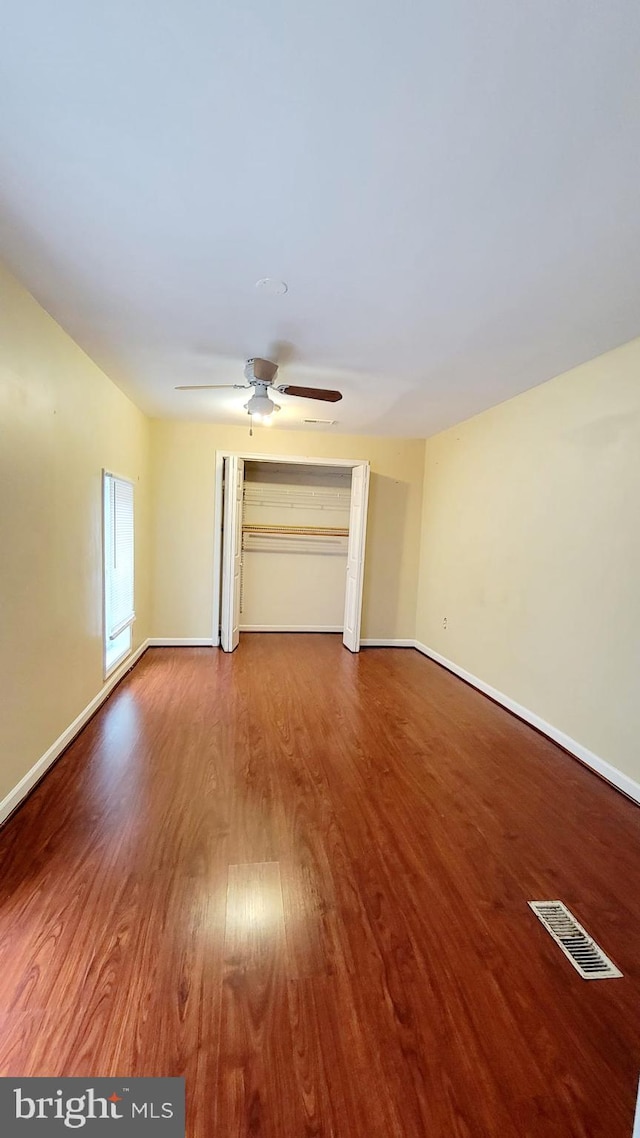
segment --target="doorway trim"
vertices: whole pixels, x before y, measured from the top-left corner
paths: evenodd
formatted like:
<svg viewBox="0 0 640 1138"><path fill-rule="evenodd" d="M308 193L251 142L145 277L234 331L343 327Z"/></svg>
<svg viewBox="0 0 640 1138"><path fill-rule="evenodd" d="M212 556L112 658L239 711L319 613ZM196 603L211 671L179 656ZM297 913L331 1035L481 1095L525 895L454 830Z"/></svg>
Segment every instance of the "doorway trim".
<svg viewBox="0 0 640 1138"><path fill-rule="evenodd" d="M370 468L370 462L367 458L347 459L269 454L258 452L222 450L215 450L214 542L213 559L213 617L212 640L213 646L220 646L221 587L223 530L223 482L224 460L228 458L237 458L245 461L268 462L283 464L346 468L351 468L365 464Z"/></svg>

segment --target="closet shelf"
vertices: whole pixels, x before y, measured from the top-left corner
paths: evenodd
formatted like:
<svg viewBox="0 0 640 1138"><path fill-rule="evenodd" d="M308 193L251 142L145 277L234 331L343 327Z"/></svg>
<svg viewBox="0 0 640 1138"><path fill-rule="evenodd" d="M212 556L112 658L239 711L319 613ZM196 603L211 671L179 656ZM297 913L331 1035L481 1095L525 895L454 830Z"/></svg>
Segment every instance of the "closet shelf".
<svg viewBox="0 0 640 1138"><path fill-rule="evenodd" d="M244 552L306 553L313 554L346 555L348 542L348 528L337 527L260 525L245 524L242 531L242 547Z"/></svg>
<svg viewBox="0 0 640 1138"><path fill-rule="evenodd" d="M245 484L243 497L245 507L265 508L302 509L319 511L323 512L328 510L348 513L350 504L350 488L339 489L296 487L260 486Z"/></svg>

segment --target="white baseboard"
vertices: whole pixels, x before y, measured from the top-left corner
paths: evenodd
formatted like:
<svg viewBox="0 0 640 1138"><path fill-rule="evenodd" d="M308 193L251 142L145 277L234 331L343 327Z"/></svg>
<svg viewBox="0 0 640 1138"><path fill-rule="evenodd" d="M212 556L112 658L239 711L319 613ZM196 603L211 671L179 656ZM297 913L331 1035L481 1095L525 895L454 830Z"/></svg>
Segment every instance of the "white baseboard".
<svg viewBox="0 0 640 1138"><path fill-rule="evenodd" d="M362 638L360 642L361 647L385 647L412 648L416 647L414 639L396 639L374 638Z"/></svg>
<svg viewBox="0 0 640 1138"><path fill-rule="evenodd" d="M299 625L295 626L287 625L244 625L240 624L240 632L298 633L343 633L343 625Z"/></svg>
<svg viewBox="0 0 640 1138"><path fill-rule="evenodd" d="M210 638L150 637L147 642L148 647L209 647L214 646L214 641Z"/></svg>
<svg viewBox="0 0 640 1138"><path fill-rule="evenodd" d="M415 640L416 649L494 700L548 737L577 758L634 801L640 804L640 784L611 764L536 714L458 665L420 642Z"/></svg>
<svg viewBox="0 0 640 1138"><path fill-rule="evenodd" d="M123 677L137 662L149 646L149 641L145 640L109 677L99 692L24 776L0 803L0 827L21 803L44 775L48 769L76 737Z"/></svg>
<svg viewBox="0 0 640 1138"><path fill-rule="evenodd" d="M343 625L264 625L260 624L252 625L240 625L240 633L343 633ZM151 637L147 642L149 647L215 646L219 643L206 638L185 638ZM361 642L361 647L392 647L411 648L415 647L415 641L410 639L365 638Z"/></svg>

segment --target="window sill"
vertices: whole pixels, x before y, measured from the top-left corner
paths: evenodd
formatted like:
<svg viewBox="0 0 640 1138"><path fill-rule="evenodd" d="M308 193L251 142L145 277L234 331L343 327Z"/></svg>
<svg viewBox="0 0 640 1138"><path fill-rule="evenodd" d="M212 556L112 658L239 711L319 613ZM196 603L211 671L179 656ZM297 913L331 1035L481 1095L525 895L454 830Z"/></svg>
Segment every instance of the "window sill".
<svg viewBox="0 0 640 1138"><path fill-rule="evenodd" d="M108 680L119 667L133 652L132 646L129 646L117 659L104 669L104 681Z"/></svg>

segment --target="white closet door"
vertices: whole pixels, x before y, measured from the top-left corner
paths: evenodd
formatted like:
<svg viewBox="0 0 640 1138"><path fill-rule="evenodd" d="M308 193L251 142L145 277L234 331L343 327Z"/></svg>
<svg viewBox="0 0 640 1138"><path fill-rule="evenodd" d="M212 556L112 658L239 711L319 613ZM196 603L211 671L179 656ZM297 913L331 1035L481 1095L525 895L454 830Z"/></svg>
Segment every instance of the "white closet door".
<svg viewBox="0 0 640 1138"><path fill-rule="evenodd" d="M242 523L244 460L232 456L225 458L224 473L225 479L222 570L221 637L221 645L224 651L231 653L239 644L241 566L242 548Z"/></svg>
<svg viewBox="0 0 640 1138"><path fill-rule="evenodd" d="M348 549L346 578L343 644L352 652L358 652L360 648L360 637L366 529L370 470L368 462L353 467L352 472Z"/></svg>

